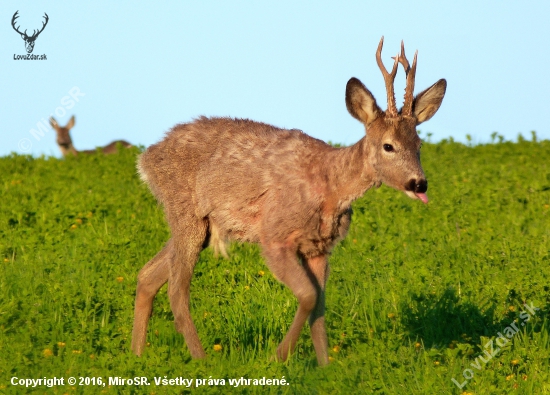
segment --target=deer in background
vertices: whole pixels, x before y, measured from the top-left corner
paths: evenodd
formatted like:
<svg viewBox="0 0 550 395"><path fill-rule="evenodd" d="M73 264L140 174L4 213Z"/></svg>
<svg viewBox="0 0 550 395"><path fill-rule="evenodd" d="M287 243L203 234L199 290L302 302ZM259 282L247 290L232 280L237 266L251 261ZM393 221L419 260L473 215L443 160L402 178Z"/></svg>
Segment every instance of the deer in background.
<svg viewBox="0 0 550 395"><path fill-rule="evenodd" d="M74 127L75 121L74 114L65 127L61 127L53 117L50 117L50 125L56 130L57 136L56 141L64 157L68 155L89 154L97 153L97 150L86 150L80 151L75 149L69 132ZM133 145L123 140L117 140L101 148L102 154L112 154L117 152L117 147L119 144L124 147L130 147Z"/></svg>
<svg viewBox="0 0 550 395"><path fill-rule="evenodd" d="M177 331L183 334L192 358L203 358L205 354L190 314L190 286L194 268L201 250L209 244L223 251L224 242L231 240L259 243L268 267L276 278L290 288L298 301L298 307L289 330L277 349L277 360L285 360L294 349L302 328L308 319L318 364L328 364L328 344L325 326L325 287L329 273L328 256L337 242L346 236L351 220L351 203L372 187L384 183L427 204L427 183L420 161L421 141L416 132L416 126L432 117L439 108L446 90L446 81L442 79L413 97L417 54L411 67L405 56L403 44L389 74L381 61L383 36L376 51L376 60L385 80L388 108L382 112L371 92L355 77L347 82L345 99L348 111L365 126L366 135L352 147L336 148L296 130L287 130L245 119L201 117L190 123L177 125L158 143L151 146L139 157L137 167L141 177L164 208L167 221L171 229L171 238L160 252L145 265L138 275L132 345L135 354L142 355L146 340L146 333L154 298L161 286L168 282L168 293ZM404 67L407 81L403 108L397 111L393 85L399 62Z"/></svg>

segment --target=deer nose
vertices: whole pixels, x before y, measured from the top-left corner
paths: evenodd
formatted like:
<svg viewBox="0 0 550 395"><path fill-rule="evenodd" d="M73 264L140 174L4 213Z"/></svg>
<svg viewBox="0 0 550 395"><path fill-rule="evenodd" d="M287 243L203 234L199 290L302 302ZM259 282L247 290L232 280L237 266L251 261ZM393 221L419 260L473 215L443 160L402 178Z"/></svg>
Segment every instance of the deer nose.
<svg viewBox="0 0 550 395"><path fill-rule="evenodd" d="M426 192L428 188L428 184L426 180L425 179L421 179L417 180L418 179L411 179L406 185L405 189L417 193L424 193Z"/></svg>
<svg viewBox="0 0 550 395"><path fill-rule="evenodd" d="M428 188L428 184L426 180L425 179L421 179L415 183L415 193L424 193L426 192Z"/></svg>

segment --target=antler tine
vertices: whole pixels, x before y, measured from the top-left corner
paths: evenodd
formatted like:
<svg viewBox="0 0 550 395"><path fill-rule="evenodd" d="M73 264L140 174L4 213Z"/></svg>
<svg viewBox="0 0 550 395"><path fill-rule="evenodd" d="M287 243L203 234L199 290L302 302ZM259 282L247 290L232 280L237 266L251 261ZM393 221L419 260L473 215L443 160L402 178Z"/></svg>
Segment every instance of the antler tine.
<svg viewBox="0 0 550 395"><path fill-rule="evenodd" d="M46 14L42 17L45 19L45 22L43 22L43 26L41 30L41 31L44 30L44 29L47 24L49 20L49 18L47 14L48 13L43 13Z"/></svg>
<svg viewBox="0 0 550 395"><path fill-rule="evenodd" d="M407 76L410 69L410 66L408 61L405 55L404 44L403 39L401 42L401 52L397 57L399 61L403 66L405 70ZM392 59L395 59L395 57L392 57Z"/></svg>
<svg viewBox="0 0 550 395"><path fill-rule="evenodd" d="M15 26L16 22L16 19L19 18L18 11L15 11L17 12L13 15L11 24L12 24L13 29L18 33L20 34L24 34L18 30L18 27Z"/></svg>
<svg viewBox="0 0 550 395"><path fill-rule="evenodd" d="M395 101L394 88L393 84L397 72L397 68L399 55L395 58L395 61L391 73L388 73L382 62L381 55L383 44L384 38L382 35L376 54L376 60L379 67L383 75L385 83L387 95L387 99L388 105L387 112L390 117L396 117L398 114Z"/></svg>
<svg viewBox="0 0 550 395"><path fill-rule="evenodd" d="M406 84L402 114L406 116L412 116L412 108L414 96L415 75L416 71L417 57L418 51L416 51L414 56L412 68L410 65L405 55L404 44L402 40L401 47L401 52L396 59L403 65L406 75Z"/></svg>

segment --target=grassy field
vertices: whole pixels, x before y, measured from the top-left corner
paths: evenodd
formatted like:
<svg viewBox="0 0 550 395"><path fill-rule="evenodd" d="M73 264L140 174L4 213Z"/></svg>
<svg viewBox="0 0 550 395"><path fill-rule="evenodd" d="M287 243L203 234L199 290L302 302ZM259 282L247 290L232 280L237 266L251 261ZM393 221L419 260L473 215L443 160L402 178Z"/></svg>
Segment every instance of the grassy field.
<svg viewBox="0 0 550 395"><path fill-rule="evenodd" d="M549 294L550 290L550 141L523 141L470 147L450 141L423 145L422 160L430 185L428 206L386 187L372 190L354 204L354 217L348 237L332 252L326 318L332 364L318 369L308 327L304 329L295 354L287 363L272 362L272 355L290 324L296 308L295 297L269 274L257 246L232 244L230 259L215 258L209 248L202 253L192 284L192 314L209 358L192 361L181 336L174 328L165 285L157 297L148 333L148 347L140 359L129 352L137 272L170 238L161 208L135 174L136 148L111 156L92 155L62 160L12 155L0 160L0 393L161 393L402 394L550 394ZM64 386L24 388L21 379L64 378ZM151 385L116 385L108 379L146 377ZM155 379L193 379L191 386L157 383ZM269 385L251 380L266 378L286 381ZM252 379L238 387L229 379ZM67 383L69 376L77 379L75 386Z"/></svg>

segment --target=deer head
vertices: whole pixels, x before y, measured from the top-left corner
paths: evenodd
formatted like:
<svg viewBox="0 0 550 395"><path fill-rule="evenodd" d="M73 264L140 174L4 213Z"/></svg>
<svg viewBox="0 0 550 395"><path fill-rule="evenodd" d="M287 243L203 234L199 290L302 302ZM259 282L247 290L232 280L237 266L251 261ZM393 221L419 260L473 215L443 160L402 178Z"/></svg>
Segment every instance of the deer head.
<svg viewBox="0 0 550 395"><path fill-rule="evenodd" d="M42 32L47 24L49 19L48 14L44 13L45 22L43 22L43 27L39 30L33 30L33 34L30 36L27 35L27 29L23 32L19 31L19 26L15 27L16 20L19 16L17 10L12 19L11 23L14 30L19 33L25 42L26 49L27 53L32 53L34 47L35 41L40 33Z"/></svg>
<svg viewBox="0 0 550 395"><path fill-rule="evenodd" d="M420 161L420 153L421 141L416 130L416 126L428 120L436 113L440 106L446 90L446 82L443 78L415 97L413 96L415 80L417 57L416 53L411 67L405 55L403 41L401 45L401 53L394 57L394 63L390 74L385 68L381 59L383 40L382 36L376 54L376 60L384 78L387 95L387 111L382 111L370 91L356 78L352 78L348 81L346 89L346 104L350 114L364 124L366 131L366 159L375 172L377 185L383 183L396 189L404 191L411 198L419 199L425 203L429 202L426 193L428 185ZM406 76L406 87L403 107L398 111L396 105L393 85L399 62L404 67Z"/></svg>
<svg viewBox="0 0 550 395"><path fill-rule="evenodd" d="M73 145L73 143L69 132L73 128L75 123L75 118L73 114L68 123L64 127L60 126L54 118L50 116L50 123L52 127L56 130L57 137L56 141L60 148L64 156L71 153L75 155L77 154L77 152Z"/></svg>

